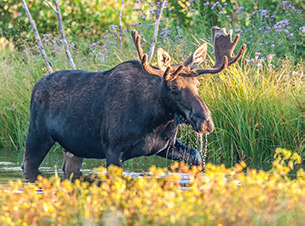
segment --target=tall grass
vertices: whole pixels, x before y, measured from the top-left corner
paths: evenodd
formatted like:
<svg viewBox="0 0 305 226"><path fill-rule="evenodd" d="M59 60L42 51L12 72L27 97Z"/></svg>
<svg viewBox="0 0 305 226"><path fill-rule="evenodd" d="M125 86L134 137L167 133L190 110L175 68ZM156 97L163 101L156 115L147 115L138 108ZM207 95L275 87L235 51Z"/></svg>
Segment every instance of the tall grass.
<svg viewBox="0 0 305 226"><path fill-rule="evenodd" d="M225 161L233 164L239 160L261 163L272 159L276 147L284 147L297 152L300 156L305 156L304 147L304 141L305 119L303 106L305 102L304 85L304 67L301 62L295 67L284 61L282 66L278 68L268 67L259 67L254 63L241 61L241 63L230 67L224 72L218 75L205 75L199 78L202 84L200 94L212 112L216 128L215 132L209 135L208 154L209 161L217 163ZM31 90L36 81L47 73L41 58L35 50L28 47L25 52L12 51L0 53L0 115L1 119L0 123L1 147L13 147L23 150L25 142L29 117L29 107ZM96 56L88 54L89 44L79 43L83 48L74 51L75 62L83 69L92 71L109 69L122 61L134 58L135 56L131 40L127 40L122 58L116 53L102 61ZM183 127L179 135L180 139L192 146L198 148L198 142L197 137L190 127ZM63 50L59 50L53 57L53 66L55 70L68 69L69 65L65 58ZM172 54L175 61L181 63L180 56ZM52 48L47 48L48 53L52 55ZM177 53L182 52L182 48L177 47ZM195 40L186 40L189 44Z"/></svg>
<svg viewBox="0 0 305 226"><path fill-rule="evenodd" d="M232 67L225 72L218 76L204 78L202 82L203 86L202 95L206 101L212 112L217 130L210 137L211 142L210 146L211 154L214 158L221 157L229 159L233 162L237 160L253 161L259 163L268 160L272 160L275 148L278 147L284 147L296 151L302 156L304 156L304 141L305 119L304 110L301 103L305 104L304 93L304 75L300 76L296 76L292 75L293 70L289 65L285 65L281 68L277 69L269 68L264 70L260 69L255 66L246 64L241 67ZM299 71L305 70L303 66Z"/></svg>
<svg viewBox="0 0 305 226"><path fill-rule="evenodd" d="M294 48L303 50L304 27L300 20L295 19L298 15L303 16L302 10L282 5L282 11L273 12L262 9L249 10L230 3L206 3L200 6L207 10L213 10L213 16L220 15L215 24L226 26L226 19L235 31L241 34L239 46L243 43L248 44L248 50L244 60L230 67L224 72L218 75L204 75L199 78L203 85L200 92L202 97L211 110L216 128L214 132L208 136L208 160L217 163L226 161L232 165L238 160L261 163L272 159L276 147L284 147L297 152L300 156L305 157L304 144L305 119L304 110L305 99L304 88L304 77L305 65L301 56L302 52ZM36 81L47 73L43 62L36 48L34 43L27 43L19 50L0 48L0 148L7 147L13 147L17 149L24 149L29 117L29 107L31 90ZM68 37L74 41L69 41L73 54L74 60L78 68L91 71L100 71L109 69L121 62L136 58L135 48L128 29L121 33L117 25L112 25L105 34L102 40L91 43L78 36ZM172 57L172 63L182 63L196 47L209 39L210 34L205 31L212 21L204 14L197 14L204 9L200 9L197 0L189 7L185 6L185 10L190 10L187 15L194 10L194 14L190 19L191 28L184 26L177 26L173 19L163 18L160 30L158 47L162 47L168 51ZM43 34L43 42L54 70L70 69L61 42L52 34ZM152 36L154 19L154 14L143 18L140 14L156 11L155 6L150 10L151 5L143 2L138 17L141 22L134 25L146 39ZM180 130L179 139L193 147L198 148L198 137L189 126L183 126ZM204 66L213 66L213 58L210 54ZM280 45L274 45L272 34L276 34ZM123 50L118 49L120 35L123 41ZM143 41L143 48L147 52L147 44ZM261 23L257 23L257 17L262 16ZM202 21L207 21L206 25L202 26ZM166 15L170 15L170 6ZM213 47L209 45L209 53ZM292 56L296 57L290 62ZM255 30L259 31L253 34Z"/></svg>

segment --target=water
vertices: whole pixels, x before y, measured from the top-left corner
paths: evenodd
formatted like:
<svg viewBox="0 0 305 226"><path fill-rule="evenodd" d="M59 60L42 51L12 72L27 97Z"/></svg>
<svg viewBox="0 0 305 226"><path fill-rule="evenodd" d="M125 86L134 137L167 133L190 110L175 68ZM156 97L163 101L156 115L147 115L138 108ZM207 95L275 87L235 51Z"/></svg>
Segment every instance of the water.
<svg viewBox="0 0 305 226"><path fill-rule="evenodd" d="M21 167L23 159L23 151L9 150L0 150L0 184L5 185L11 180L15 181L19 178L22 178L22 172ZM142 157L136 158L129 160L124 163L124 173L128 174L132 177L140 177L147 173L149 169L153 164L159 167L168 167L173 161L169 160L156 156L150 156L148 157ZM63 178L63 173L61 169L63 160L63 153L60 148L56 147L55 150L51 150L46 157L40 166L40 170L44 176L49 177L54 176L57 168L58 175ZM96 159L85 159L82 168L82 172L84 176L89 176L96 173L93 169L102 166L106 167L106 160ZM251 168L255 168L259 169L268 170L272 167L270 163L259 164L259 165L253 163L248 166ZM296 166L294 170L290 174L293 178L296 174L296 171L301 168L305 169L305 162L304 164ZM181 175L182 177L180 183L188 184L188 177ZM203 144L202 152L207 148ZM227 167L231 167L228 164Z"/></svg>
<svg viewBox="0 0 305 226"><path fill-rule="evenodd" d="M0 184L7 184L11 180L17 180L18 178L22 178L22 171L21 167L23 159L23 151L9 150L0 150ZM149 157L142 157L136 158L129 160L124 163L124 173L130 174L132 177L136 177L140 176L144 173L148 172L149 167L153 165L157 165L159 167L166 167L173 162L157 156L151 156ZM49 177L55 175L55 171L57 168L58 175L63 178L63 173L61 169L63 161L63 153L60 148L56 148L56 150L51 150L47 155L41 165L39 169L44 176ZM101 166L106 167L106 159L85 159L82 168L82 172L84 176L88 176L94 174L94 168Z"/></svg>

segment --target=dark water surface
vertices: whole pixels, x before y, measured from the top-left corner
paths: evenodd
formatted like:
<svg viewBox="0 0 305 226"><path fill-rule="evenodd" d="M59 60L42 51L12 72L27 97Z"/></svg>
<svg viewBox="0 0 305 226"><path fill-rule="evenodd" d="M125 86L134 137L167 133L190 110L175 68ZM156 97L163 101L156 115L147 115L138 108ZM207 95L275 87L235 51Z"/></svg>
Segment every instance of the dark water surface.
<svg viewBox="0 0 305 226"><path fill-rule="evenodd" d="M21 167L23 159L23 151L9 150L0 150L0 184L7 184L11 180L17 180L18 178L22 178L22 172ZM149 168L153 165L160 167L166 167L172 163L172 160L167 160L157 156L152 156L148 157L141 157L129 160L124 163L124 172L135 176L141 173L147 172ZM58 147L57 150L52 150L49 152L39 168L40 171L44 176L49 177L55 175L55 171L57 168L58 176L63 177L62 169L63 157L63 153ZM102 166L106 167L106 159L85 159L82 168L82 172L84 176L88 176L95 173L93 169Z"/></svg>
<svg viewBox="0 0 305 226"><path fill-rule="evenodd" d="M5 185L11 180L15 181L19 178L22 178L22 172L21 167L23 159L23 151L9 150L8 149L4 150L2 149L0 152L0 184ZM129 160L124 163L124 173L129 175L133 177L137 177L143 174L148 172L149 168L153 165L160 167L166 167L170 165L173 161L169 160L156 156L150 156L148 157L142 157L136 158ZM60 148L57 147L49 152L39 168L40 172L46 177L50 177L55 175L55 171L57 170L58 175L63 178L63 173L61 169L63 160L63 153ZM89 176L95 173L94 168L101 166L106 167L106 159L85 159L82 168L82 172L84 176ZM256 165L250 164L249 167L259 169L268 170L272 167L270 163ZM296 174L296 171L301 168L305 169L305 162L302 163L304 164L296 166L294 170L290 174L293 178ZM232 166L229 164L224 164L228 167Z"/></svg>

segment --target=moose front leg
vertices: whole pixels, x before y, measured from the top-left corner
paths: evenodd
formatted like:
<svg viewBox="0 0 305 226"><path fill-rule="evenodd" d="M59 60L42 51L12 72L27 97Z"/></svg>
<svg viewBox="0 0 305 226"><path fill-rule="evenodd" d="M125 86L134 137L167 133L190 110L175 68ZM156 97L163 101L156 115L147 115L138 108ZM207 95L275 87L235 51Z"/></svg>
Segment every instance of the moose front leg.
<svg viewBox="0 0 305 226"><path fill-rule="evenodd" d="M64 178L66 179L70 179L72 175L72 180L80 178L82 176L81 169L80 171L83 162L83 158L79 157L78 157L64 149L64 160L63 164L62 169L64 173Z"/></svg>
<svg viewBox="0 0 305 226"><path fill-rule="evenodd" d="M156 154L159 156L169 159L181 161L183 160L188 161L192 164L195 165L202 165L202 159L200 154L197 150L186 145L177 140L176 140L174 145L170 148L167 147L162 151Z"/></svg>

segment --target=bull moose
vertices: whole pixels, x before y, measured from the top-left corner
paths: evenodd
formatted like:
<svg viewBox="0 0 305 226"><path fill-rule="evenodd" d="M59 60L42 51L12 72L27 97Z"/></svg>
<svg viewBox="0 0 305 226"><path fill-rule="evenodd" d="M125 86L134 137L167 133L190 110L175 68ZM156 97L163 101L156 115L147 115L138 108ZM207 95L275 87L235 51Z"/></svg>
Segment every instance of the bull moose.
<svg viewBox="0 0 305 226"><path fill-rule="evenodd" d="M123 162L134 157L155 155L176 160L182 160L187 152L189 159L193 164L200 165L202 160L198 151L183 144L175 138L179 124L184 123L190 124L197 133L210 133L215 130L210 111L198 93L199 84L197 77L205 73L213 74L221 72L228 66L238 61L245 53L246 45L242 46L238 54L234 58L232 55L239 38L238 34L232 42L232 32L227 33L225 29L213 27L212 31L213 37L214 54L216 59L214 67L193 71L206 59L207 45L203 44L181 65L170 65L170 55L162 49L158 49L157 54L158 68L147 63L147 55L143 53L140 43L140 37L136 31L132 30L132 36L141 61L126 61L107 71L99 72L89 72L81 70L63 70L48 75L40 79L33 87L30 108L30 119L23 164L23 176L27 179L35 179L39 173L38 168L52 146L57 142L63 147L65 154L63 169L66 177L73 173L75 177L79 176L83 158L106 158L107 166L111 164L122 167Z"/></svg>

